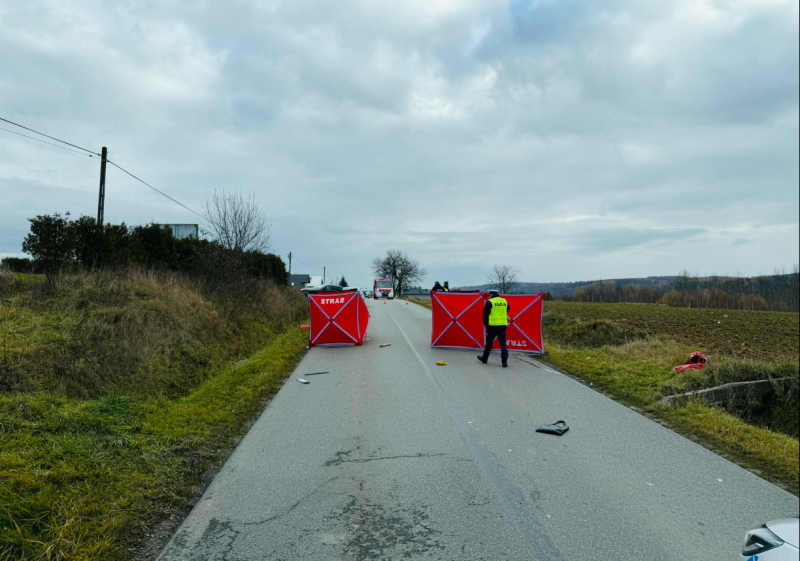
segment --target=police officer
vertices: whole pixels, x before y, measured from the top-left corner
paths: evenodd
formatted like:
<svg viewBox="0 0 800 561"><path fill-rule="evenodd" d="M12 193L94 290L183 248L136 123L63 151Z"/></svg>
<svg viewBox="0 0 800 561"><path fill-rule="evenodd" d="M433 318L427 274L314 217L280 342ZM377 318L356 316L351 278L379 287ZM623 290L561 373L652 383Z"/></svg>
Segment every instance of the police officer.
<svg viewBox="0 0 800 561"><path fill-rule="evenodd" d="M495 337L499 340L501 351L501 357L502 367L507 367L508 353L505 334L508 323L508 317L510 310L508 303L505 299L500 297L498 290L489 290L490 299L485 303L483 314L483 322L486 329L486 341L484 351L482 355L478 355L478 360L485 364L487 363Z"/></svg>
<svg viewBox="0 0 800 561"><path fill-rule="evenodd" d="M447 281L445 281L443 287L443 289L445 292L449 292L450 291L449 286L449 282Z"/></svg>
<svg viewBox="0 0 800 561"><path fill-rule="evenodd" d="M444 289L440 283L438 282L440 281L436 281L431 291L437 291L435 292L444 291Z"/></svg>

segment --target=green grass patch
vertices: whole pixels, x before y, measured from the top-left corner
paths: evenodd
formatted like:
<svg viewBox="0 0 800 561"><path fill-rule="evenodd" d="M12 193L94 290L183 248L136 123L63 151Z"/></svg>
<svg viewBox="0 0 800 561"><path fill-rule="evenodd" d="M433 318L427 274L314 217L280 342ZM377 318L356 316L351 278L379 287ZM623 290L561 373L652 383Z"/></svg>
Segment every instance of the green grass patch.
<svg viewBox="0 0 800 561"><path fill-rule="evenodd" d="M146 530L175 510L185 511L202 474L249 419L263 408L264 399L275 393L306 347L307 334L294 328L272 338L271 342L240 366L228 366L207 375L199 386L182 397L149 397L141 395L111 395L84 400L45 393L0 395L0 561L39 560L111 561L130 558L130 547L138 542Z"/></svg>
<svg viewBox="0 0 800 561"><path fill-rule="evenodd" d="M409 303L410 302L424 307L430 309L432 308L432 304L430 299L416 298L411 297L413 298L408 298Z"/></svg>
<svg viewBox="0 0 800 561"><path fill-rule="evenodd" d="M765 428L749 425L738 418L719 408L708 407L702 403L693 401L682 407L661 408L658 412L659 416L681 432L693 435L717 450L753 469L760 471L765 478L780 483L788 490L797 495L800 490L798 483L798 474L800 470L800 447L796 438L774 432Z"/></svg>

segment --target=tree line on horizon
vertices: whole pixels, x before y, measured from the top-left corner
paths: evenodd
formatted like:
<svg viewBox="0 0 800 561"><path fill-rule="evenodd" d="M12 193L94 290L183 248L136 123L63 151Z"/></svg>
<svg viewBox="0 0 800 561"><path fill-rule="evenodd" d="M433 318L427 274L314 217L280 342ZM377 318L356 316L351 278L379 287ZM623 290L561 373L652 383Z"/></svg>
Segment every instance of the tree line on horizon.
<svg viewBox="0 0 800 561"><path fill-rule="evenodd" d="M564 301L614 303L624 302L658 304L680 307L796 312L800 311L800 272L796 263L791 271L780 270L771 275L752 277L732 277L691 275L687 270L682 271L672 283L662 282L657 287L632 283L624 286L612 280L595 282L576 290L574 294L560 294L556 299Z"/></svg>

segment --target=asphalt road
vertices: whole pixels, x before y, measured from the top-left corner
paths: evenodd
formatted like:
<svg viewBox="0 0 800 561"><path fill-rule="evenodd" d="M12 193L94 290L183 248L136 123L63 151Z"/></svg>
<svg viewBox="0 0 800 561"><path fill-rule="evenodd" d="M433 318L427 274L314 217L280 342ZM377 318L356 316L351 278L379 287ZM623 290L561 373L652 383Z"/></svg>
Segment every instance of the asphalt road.
<svg viewBox="0 0 800 561"><path fill-rule="evenodd" d="M159 557L160 561L436 559L447 560L736 560L744 533L768 520L798 515L798 498L526 355L512 355L509 368L502 369L495 354L487 367L477 362L476 352L430 349L430 311L397 300L386 305L370 301L369 338L363 347L313 348L258 420ZM564 419L572 429L562 437L534 433L536 426ZM303 386L296 379L305 375L311 383Z"/></svg>

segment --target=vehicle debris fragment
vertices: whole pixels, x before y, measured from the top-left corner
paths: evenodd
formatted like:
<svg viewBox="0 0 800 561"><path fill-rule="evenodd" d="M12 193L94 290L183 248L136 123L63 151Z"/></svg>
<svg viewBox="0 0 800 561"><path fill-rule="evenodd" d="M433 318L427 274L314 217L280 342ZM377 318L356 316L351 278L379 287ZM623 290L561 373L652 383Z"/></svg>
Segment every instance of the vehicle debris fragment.
<svg viewBox="0 0 800 561"><path fill-rule="evenodd" d="M536 432L548 434L552 434L560 436L569 430L568 425L562 420L560 420L555 423L551 424L543 425L537 428Z"/></svg>

